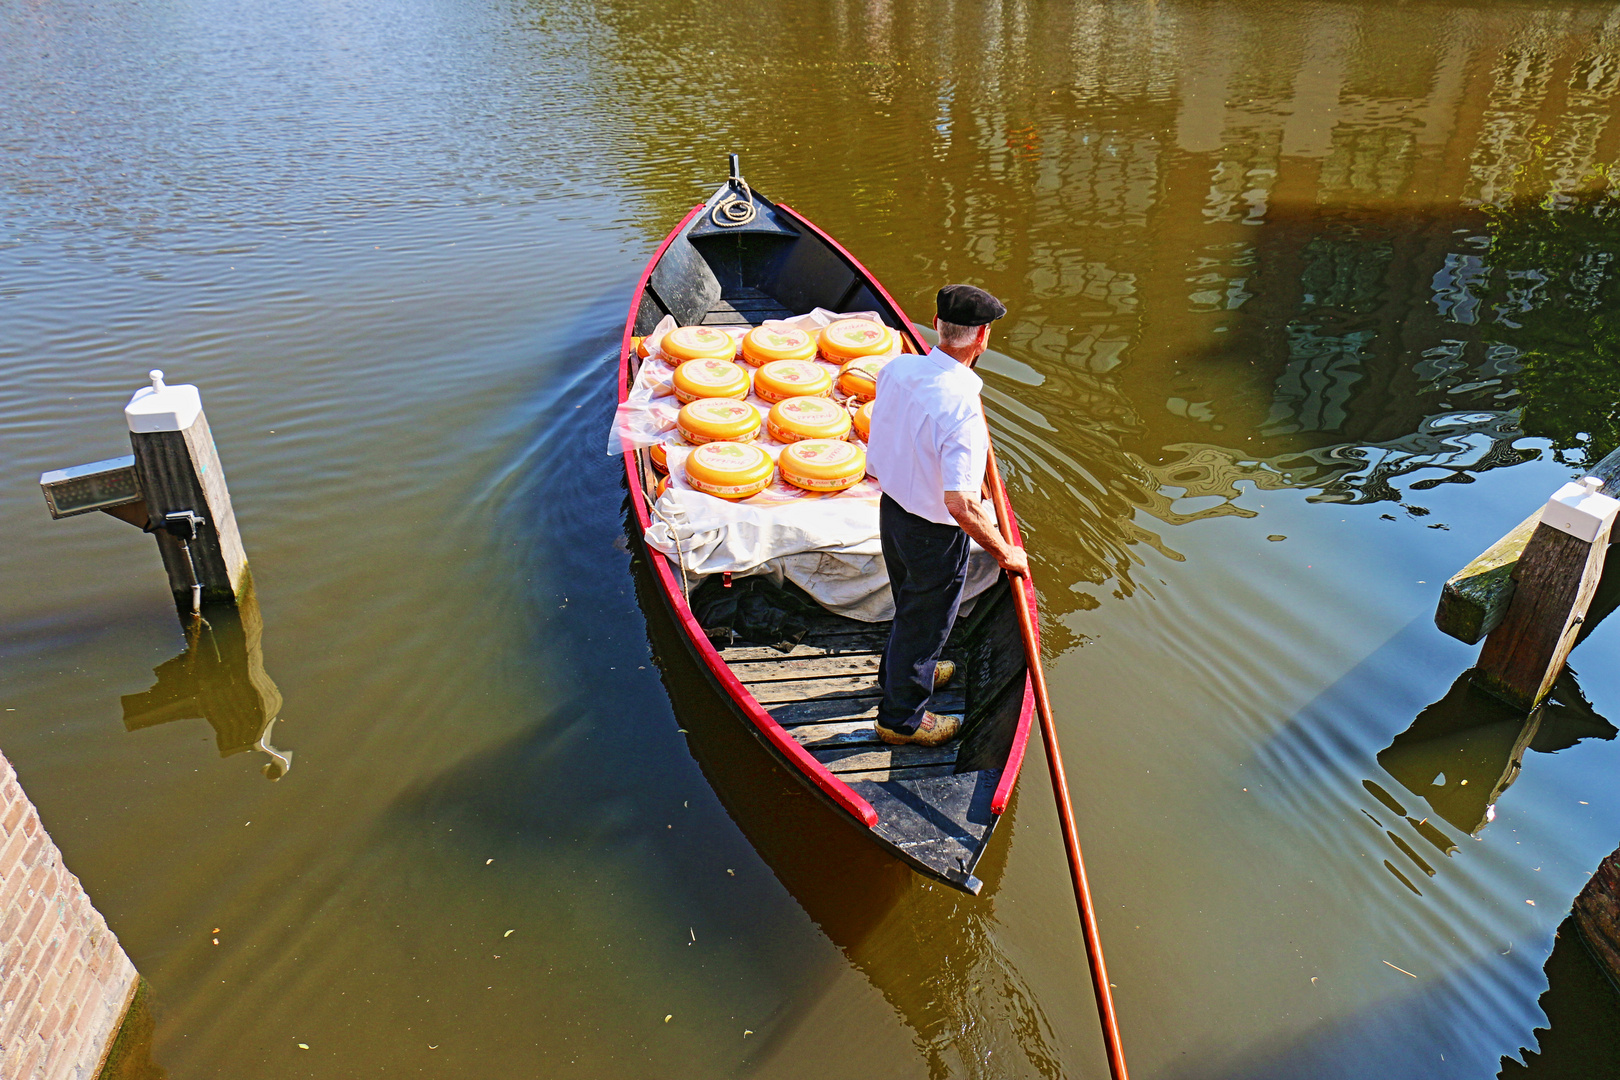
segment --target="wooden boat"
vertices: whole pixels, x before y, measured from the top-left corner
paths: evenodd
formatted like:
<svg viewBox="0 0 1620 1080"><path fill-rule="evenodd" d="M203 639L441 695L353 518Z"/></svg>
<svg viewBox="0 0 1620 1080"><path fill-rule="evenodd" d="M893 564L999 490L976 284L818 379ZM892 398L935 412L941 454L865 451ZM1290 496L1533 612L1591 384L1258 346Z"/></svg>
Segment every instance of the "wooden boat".
<svg viewBox="0 0 1620 1080"><path fill-rule="evenodd" d="M718 690L748 727L793 774L877 842L919 871L973 894L982 886L973 872L1015 787L1034 714L1034 698L1010 587L1004 575L959 619L944 653L959 664L953 684L936 693L933 708L964 716L963 735L944 747L886 746L872 732L878 702L877 669L889 624L869 624L829 613L813 617L808 634L786 654L766 644L716 644L695 616L679 568L659 552L645 549L657 583L687 645ZM623 337L619 378L620 401L628 396L641 362L633 343L669 314L680 325L752 325L824 308L834 311L875 311L901 334L908 351L927 351L909 320L875 278L843 247L790 206L772 203L742 182L733 157L731 179L673 229L654 252L632 295ZM625 467L635 519L643 533L650 523L651 492L658 478L646 450L626 452Z"/></svg>

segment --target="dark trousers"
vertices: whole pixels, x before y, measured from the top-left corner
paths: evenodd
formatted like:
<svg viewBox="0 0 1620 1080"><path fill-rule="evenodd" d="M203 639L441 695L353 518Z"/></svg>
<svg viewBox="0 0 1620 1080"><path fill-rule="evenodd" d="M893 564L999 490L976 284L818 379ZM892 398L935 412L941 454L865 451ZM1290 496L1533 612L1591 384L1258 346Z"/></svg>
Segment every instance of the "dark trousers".
<svg viewBox="0 0 1620 1080"><path fill-rule="evenodd" d="M970 538L959 526L936 523L909 513L885 494L880 502L880 539L896 606L891 632L880 663L879 682L884 694L878 716L884 727L910 734L918 729L932 693L934 668L955 621L967 577Z"/></svg>

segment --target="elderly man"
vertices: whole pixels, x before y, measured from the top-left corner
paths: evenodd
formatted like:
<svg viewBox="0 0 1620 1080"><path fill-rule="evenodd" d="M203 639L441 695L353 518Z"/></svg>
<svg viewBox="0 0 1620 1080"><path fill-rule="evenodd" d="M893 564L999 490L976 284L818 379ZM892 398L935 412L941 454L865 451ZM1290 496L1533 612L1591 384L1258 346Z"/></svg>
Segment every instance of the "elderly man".
<svg viewBox="0 0 1620 1080"><path fill-rule="evenodd" d="M868 470L881 483L880 534L896 610L878 674L883 696L875 726L883 743L937 746L958 735L962 718L927 711L932 692L953 677L954 665L938 660L957 615L967 574L970 538L990 553L1009 574L1028 573L1024 550L1005 542L981 501L989 444L980 398L982 381L971 368L987 347L991 323L1007 313L1003 304L985 290L956 283L939 290L937 301L938 346L925 355L902 354L879 372L868 450Z"/></svg>

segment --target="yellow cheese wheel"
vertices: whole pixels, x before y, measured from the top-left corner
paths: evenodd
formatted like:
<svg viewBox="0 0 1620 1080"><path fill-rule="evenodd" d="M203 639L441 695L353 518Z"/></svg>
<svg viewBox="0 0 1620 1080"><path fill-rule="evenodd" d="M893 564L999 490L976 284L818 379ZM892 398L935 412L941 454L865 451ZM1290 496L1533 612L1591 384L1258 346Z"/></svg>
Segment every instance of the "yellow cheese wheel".
<svg viewBox="0 0 1620 1080"><path fill-rule="evenodd" d="M855 434L864 442L869 441L870 433L871 417L874 403L868 400L853 414L852 421Z"/></svg>
<svg viewBox="0 0 1620 1080"><path fill-rule="evenodd" d="M698 359L712 359L731 360L736 354L736 343L734 338L724 331L713 327L699 326L689 326L673 329L663 336L660 348L665 355L678 363Z"/></svg>
<svg viewBox="0 0 1620 1080"><path fill-rule="evenodd" d="M878 373L889 363L892 357L868 357L849 361L841 368L837 383L838 389L843 393L851 395L863 401L869 401L875 398Z"/></svg>
<svg viewBox="0 0 1620 1080"><path fill-rule="evenodd" d="M820 333L818 341L821 354L825 359L839 364L861 357L898 352L900 346L899 337L893 329L872 320L855 318L836 321L824 328Z"/></svg>
<svg viewBox="0 0 1620 1080"><path fill-rule="evenodd" d="M712 442L696 448L687 457L685 471L688 482L697 490L726 499L744 499L757 493L769 484L775 472L775 466L770 455L756 445L736 442Z"/></svg>
<svg viewBox="0 0 1620 1080"><path fill-rule="evenodd" d="M668 468L666 443L661 442L652 444L649 451L649 456L656 471L662 474L667 474Z"/></svg>
<svg viewBox="0 0 1620 1080"><path fill-rule="evenodd" d="M776 360L759 367L754 376L754 391L764 402L773 403L795 396L824 396L832 389L833 379L827 368L811 360Z"/></svg>
<svg viewBox="0 0 1620 1080"><path fill-rule="evenodd" d="M689 360L677 367L671 380L675 395L683 404L703 398L745 398L750 388L748 373L740 366L728 360L708 358Z"/></svg>
<svg viewBox="0 0 1620 1080"><path fill-rule="evenodd" d="M818 352L815 338L805 331L788 327L759 326L750 331L742 340L742 355L744 360L756 367L778 360L813 360Z"/></svg>
<svg viewBox="0 0 1620 1080"><path fill-rule="evenodd" d="M682 407L677 418L677 428L685 441L695 446L717 441L749 442L757 436L762 424L759 410L750 403L733 398L706 398L693 401Z"/></svg>
<svg viewBox="0 0 1620 1080"><path fill-rule="evenodd" d="M833 439L800 440L783 449L779 458L779 467L783 479L794 486L812 492L841 492L859 482L865 475L866 452L848 441Z"/></svg>
<svg viewBox="0 0 1620 1080"><path fill-rule="evenodd" d="M845 439L851 428L850 414L841 406L825 397L791 397L777 403L772 408L766 420L767 431L771 438L782 443L792 443L805 439Z"/></svg>
<svg viewBox="0 0 1620 1080"><path fill-rule="evenodd" d="M654 500L660 499L667 490L669 484L669 480L667 476L661 476L656 483L654 490Z"/></svg>

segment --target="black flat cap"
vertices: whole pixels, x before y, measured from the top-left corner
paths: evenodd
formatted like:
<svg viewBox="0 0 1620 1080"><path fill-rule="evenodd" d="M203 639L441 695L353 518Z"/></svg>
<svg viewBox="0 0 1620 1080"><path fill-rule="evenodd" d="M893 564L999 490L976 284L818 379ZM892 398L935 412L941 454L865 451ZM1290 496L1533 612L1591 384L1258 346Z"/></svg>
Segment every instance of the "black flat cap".
<svg viewBox="0 0 1620 1080"><path fill-rule="evenodd" d="M950 284L941 289L937 297L937 316L943 321L963 326L980 326L1001 318L1007 314L1007 308L994 296L985 290L966 284Z"/></svg>

